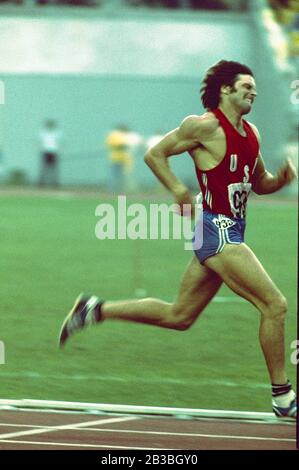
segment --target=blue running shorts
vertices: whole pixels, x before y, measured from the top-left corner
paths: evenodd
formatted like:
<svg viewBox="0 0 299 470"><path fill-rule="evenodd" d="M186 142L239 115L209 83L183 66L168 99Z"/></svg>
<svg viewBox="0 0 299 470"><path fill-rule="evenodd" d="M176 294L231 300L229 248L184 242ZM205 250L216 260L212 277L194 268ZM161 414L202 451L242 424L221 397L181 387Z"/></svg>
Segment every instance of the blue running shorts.
<svg viewBox="0 0 299 470"><path fill-rule="evenodd" d="M245 219L229 217L224 215L213 213L204 209L201 217L197 223L194 231L194 235L192 240L193 244L193 249L201 264L209 257L221 252L226 244L240 244L244 242L244 235L246 224Z"/></svg>

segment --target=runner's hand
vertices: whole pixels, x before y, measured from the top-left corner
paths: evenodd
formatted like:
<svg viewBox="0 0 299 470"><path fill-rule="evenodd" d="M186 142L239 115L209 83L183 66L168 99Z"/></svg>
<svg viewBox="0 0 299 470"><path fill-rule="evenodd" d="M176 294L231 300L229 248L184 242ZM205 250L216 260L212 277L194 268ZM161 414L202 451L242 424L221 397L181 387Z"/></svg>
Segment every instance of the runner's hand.
<svg viewBox="0 0 299 470"><path fill-rule="evenodd" d="M175 202L178 204L179 208L179 214L182 216L194 217L195 213L195 208L193 199L190 194L188 190L184 187L182 187L177 190L174 193Z"/></svg>
<svg viewBox="0 0 299 470"><path fill-rule="evenodd" d="M278 171L277 176L279 182L281 182L283 186L286 185L290 184L291 182L297 178L297 171L295 166L291 160L292 159L287 159L287 160L283 165Z"/></svg>

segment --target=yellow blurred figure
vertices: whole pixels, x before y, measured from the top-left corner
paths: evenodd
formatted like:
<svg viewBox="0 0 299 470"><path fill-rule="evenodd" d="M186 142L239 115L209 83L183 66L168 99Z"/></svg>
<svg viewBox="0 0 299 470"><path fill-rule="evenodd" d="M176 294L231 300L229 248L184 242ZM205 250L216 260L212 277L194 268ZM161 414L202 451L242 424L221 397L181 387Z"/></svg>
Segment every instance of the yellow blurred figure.
<svg viewBox="0 0 299 470"><path fill-rule="evenodd" d="M290 51L290 55L295 56L299 56L299 31L293 31L289 33L290 39L290 45L289 49Z"/></svg>
<svg viewBox="0 0 299 470"><path fill-rule="evenodd" d="M132 167L133 158L130 152L130 145L128 133L120 130L115 130L110 133L107 137L106 142L107 147L110 149L110 153L109 158L112 163L121 163L127 167Z"/></svg>
<svg viewBox="0 0 299 470"><path fill-rule="evenodd" d="M111 131L107 136L106 141L106 145L109 151L108 157L111 165L111 172L109 182L109 189L113 192L120 193L126 190L125 179L125 174L131 172L133 167L133 156L131 152L131 134L127 126L123 125L119 125L116 129Z"/></svg>

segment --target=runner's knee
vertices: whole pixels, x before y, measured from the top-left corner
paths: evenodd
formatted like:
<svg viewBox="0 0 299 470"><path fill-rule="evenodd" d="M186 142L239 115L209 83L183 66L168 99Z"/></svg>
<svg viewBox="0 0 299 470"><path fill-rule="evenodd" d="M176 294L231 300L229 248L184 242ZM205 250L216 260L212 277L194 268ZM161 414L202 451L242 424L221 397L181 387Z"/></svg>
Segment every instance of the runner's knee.
<svg viewBox="0 0 299 470"><path fill-rule="evenodd" d="M193 323L193 319L189 312L187 308L181 308L173 304L173 308L171 310L171 321L173 325L174 329L176 329L180 331L185 331L190 328Z"/></svg>
<svg viewBox="0 0 299 470"><path fill-rule="evenodd" d="M288 307L286 298L284 296L280 295L275 297L274 297L269 304L264 312L263 312L265 316L273 318L278 320L282 320L286 317Z"/></svg>
<svg viewBox="0 0 299 470"><path fill-rule="evenodd" d="M185 331L190 328L193 323L193 321L184 319L183 318L181 319L176 319L175 323L174 324L174 329L178 330L179 331Z"/></svg>

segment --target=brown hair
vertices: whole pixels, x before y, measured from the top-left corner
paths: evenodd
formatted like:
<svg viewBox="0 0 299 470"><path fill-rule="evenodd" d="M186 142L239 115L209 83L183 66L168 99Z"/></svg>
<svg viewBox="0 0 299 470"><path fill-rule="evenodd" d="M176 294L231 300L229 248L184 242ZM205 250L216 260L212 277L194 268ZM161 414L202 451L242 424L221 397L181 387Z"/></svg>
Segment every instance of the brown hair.
<svg viewBox="0 0 299 470"><path fill-rule="evenodd" d="M208 70L202 82L202 85L200 90L201 98L204 108L209 109L214 109L218 107L220 100L220 90L223 85L233 86L237 79L239 74L246 74L254 76L250 68L243 64L237 62L221 60L210 68Z"/></svg>

